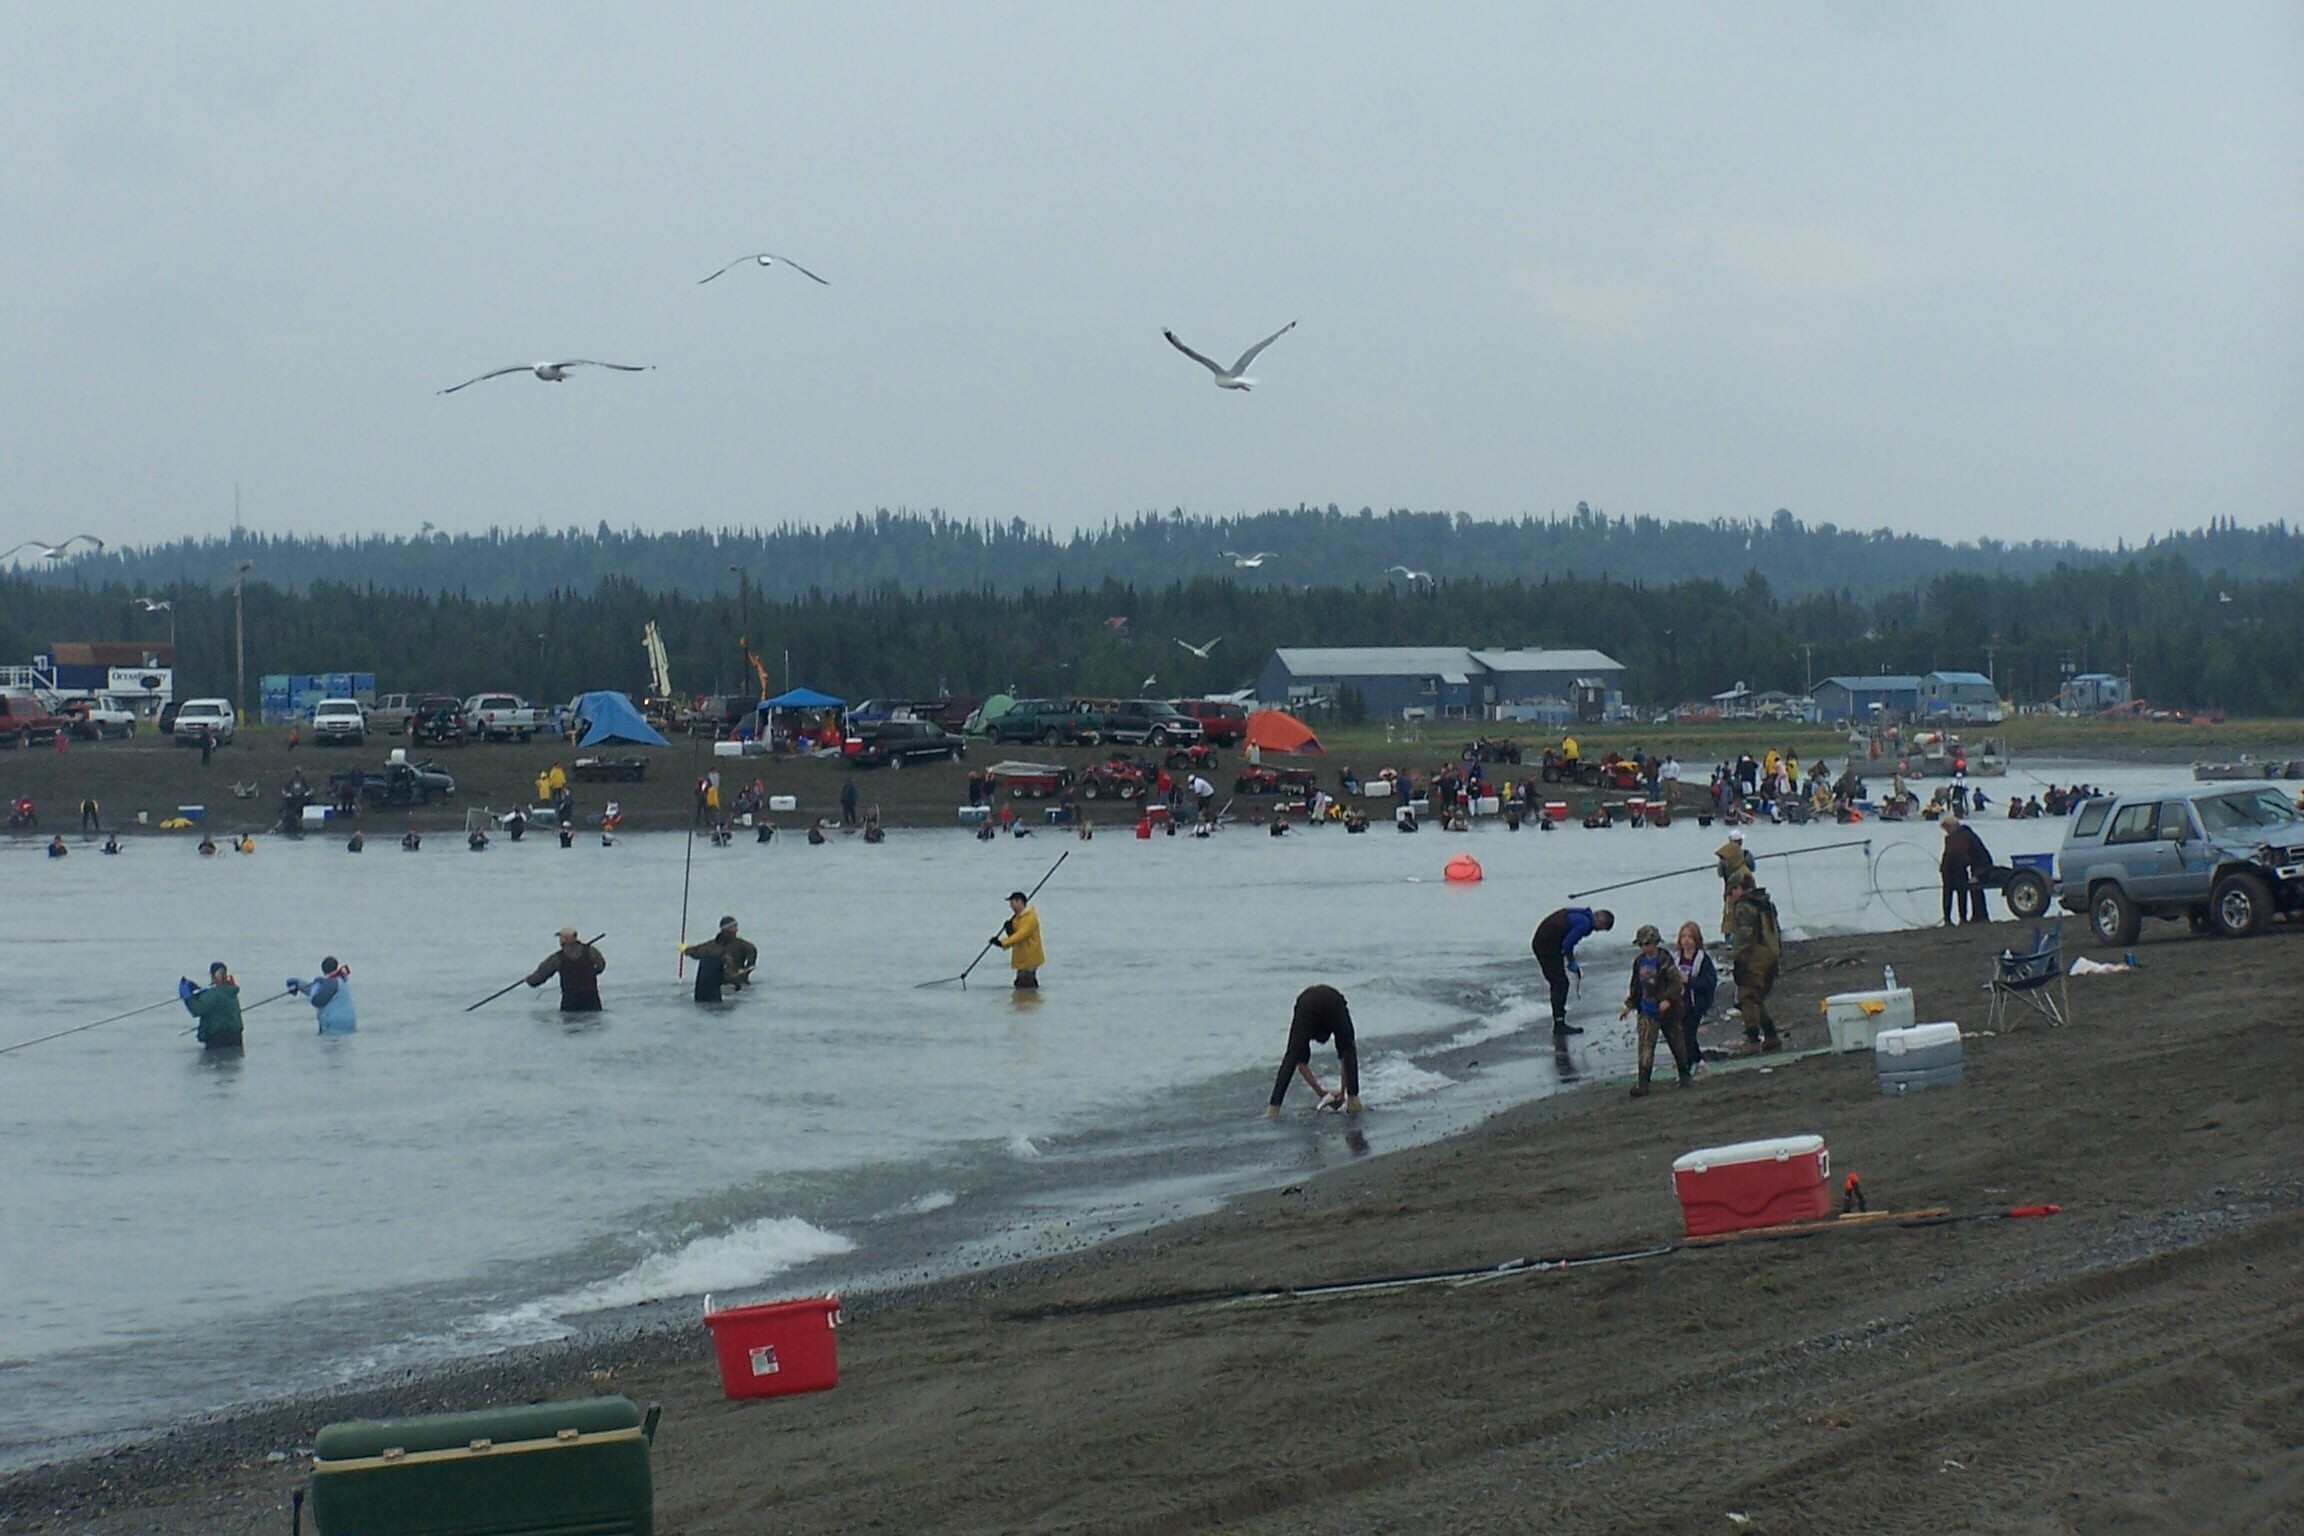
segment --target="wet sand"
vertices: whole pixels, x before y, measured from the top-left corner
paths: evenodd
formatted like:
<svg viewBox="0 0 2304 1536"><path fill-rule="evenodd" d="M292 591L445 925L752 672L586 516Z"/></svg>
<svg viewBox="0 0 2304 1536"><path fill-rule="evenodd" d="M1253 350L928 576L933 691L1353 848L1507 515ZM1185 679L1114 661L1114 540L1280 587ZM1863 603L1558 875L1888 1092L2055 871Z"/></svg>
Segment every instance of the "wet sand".
<svg viewBox="0 0 2304 1536"><path fill-rule="evenodd" d="M1911 1531L2274 1531L2304 1527L2304 1051L2304 931L2220 944L2152 924L2138 974L2073 982L2080 1023L1968 1040L1966 1086L1891 1101L1876 1094L1869 1056L1818 1055L1734 1065L1633 1103L1617 1082L1523 1109L1453 1142L1373 1160L1094 1252L852 1307L836 1392L743 1406L722 1401L699 1326L518 1356L335 1399L263 1410L0 1484L0 1531L279 1532L314 1429L336 1417L618 1390L666 1405L655 1454L660 1532L808 1531ZM1256 1305L1111 1306L1167 1293L1271 1287L1671 1243L1681 1235L1667 1167L1689 1147L1810 1130L1826 1136L1836 1171L1859 1172L1875 1210L2061 1203L2057 1218L1834 1231L1458 1285ZM1798 1047L1822 1043L1816 999L1868 983L1890 962L1930 1017L1983 1027L1986 957L2019 933L2005 924L1795 944L1777 1003Z"/></svg>

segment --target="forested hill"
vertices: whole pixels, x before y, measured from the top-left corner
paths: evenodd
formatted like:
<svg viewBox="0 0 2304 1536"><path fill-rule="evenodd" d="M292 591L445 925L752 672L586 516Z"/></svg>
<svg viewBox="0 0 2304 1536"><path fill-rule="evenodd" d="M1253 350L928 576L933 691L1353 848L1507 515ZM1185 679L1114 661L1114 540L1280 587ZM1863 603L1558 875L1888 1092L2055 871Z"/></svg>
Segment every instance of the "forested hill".
<svg viewBox="0 0 2304 1536"><path fill-rule="evenodd" d="M253 562L250 580L293 591L320 584L496 599L591 592L612 576L651 592L735 593L740 565L756 591L772 599L876 591L889 586L924 592L1078 589L1112 581L1149 588L1211 574L1253 586L1377 587L1403 581L1394 565L1445 579L1527 580L1611 576L1653 584L1695 579L1735 580L1756 568L1780 595L1838 592L1861 598L1919 588L1937 576L1963 573L2020 576L2168 551L2206 577L2228 572L2261 578L2304 573L2304 530L2281 521L2246 530L2228 522L2112 550L2058 542L1954 544L1916 535L1805 524L1785 510L1764 521L1669 522L1616 518L1582 505L1567 517L1492 521L1446 513L1298 508L1227 519L1151 513L1061 538L1023 523L969 523L934 514L882 512L826 527L648 533L607 528L369 537L353 540L255 534L105 552L48 572L46 580L147 590L228 585L239 561ZM1273 555L1256 568L1240 568L1225 553Z"/></svg>

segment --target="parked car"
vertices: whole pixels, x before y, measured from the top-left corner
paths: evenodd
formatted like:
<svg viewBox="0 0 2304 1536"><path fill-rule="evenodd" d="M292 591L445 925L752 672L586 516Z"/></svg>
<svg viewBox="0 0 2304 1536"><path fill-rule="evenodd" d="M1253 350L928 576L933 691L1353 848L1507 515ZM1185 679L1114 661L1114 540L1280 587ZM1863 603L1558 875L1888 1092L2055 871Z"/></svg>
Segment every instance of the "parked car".
<svg viewBox="0 0 2304 1536"><path fill-rule="evenodd" d="M468 735L487 741L528 741L541 727L541 719L533 706L513 693L476 693L461 705Z"/></svg>
<svg viewBox="0 0 2304 1536"><path fill-rule="evenodd" d="M985 736L993 742L1037 742L1051 746L1065 743L1094 745L1102 740L1102 716L1068 701L1044 699L1019 699L1010 711L984 723Z"/></svg>
<svg viewBox="0 0 2304 1536"><path fill-rule="evenodd" d="M884 720L851 734L844 746L850 762L859 767L884 765L896 770L913 761L941 760L958 761L964 756L965 742L933 721L911 718Z"/></svg>
<svg viewBox="0 0 2304 1536"><path fill-rule="evenodd" d="M1163 700L1131 699L1118 701L1103 708L1103 736L1108 740L1159 747L1199 742L1205 734L1201 723Z"/></svg>
<svg viewBox="0 0 2304 1536"><path fill-rule="evenodd" d="M360 703L353 698L325 699L315 707L312 719L312 736L316 744L348 743L354 745L364 744L369 727L368 719Z"/></svg>
<svg viewBox="0 0 2304 1536"><path fill-rule="evenodd" d="M1244 739L1247 727L1247 710L1238 703L1200 699L1173 700L1175 710L1201 723L1206 741L1216 746L1234 746Z"/></svg>
<svg viewBox="0 0 2304 1536"><path fill-rule="evenodd" d="M59 712L70 721L72 734L86 740L134 737L139 717L124 701L109 692L65 700Z"/></svg>
<svg viewBox="0 0 2304 1536"><path fill-rule="evenodd" d="M155 719L155 726L161 734L172 734L176 716L181 706L179 701L171 699L162 705Z"/></svg>
<svg viewBox="0 0 2304 1536"><path fill-rule="evenodd" d="M2206 784L2162 793L2125 795L2090 801L2070 817L2058 861L2057 899L2066 911L2086 914L2094 938L2107 945L2131 944L2145 916L2187 918L2194 931L2239 938L2259 932L2276 913L2304 914L2304 818L2278 785ZM2018 869L2007 884L2011 907L2019 906L2018 884L2045 881L2037 870Z"/></svg>
<svg viewBox="0 0 2304 1536"><path fill-rule="evenodd" d="M460 745L466 740L466 723L461 702L450 696L430 695L417 700L407 726L407 733L413 743Z"/></svg>
<svg viewBox="0 0 2304 1536"><path fill-rule="evenodd" d="M714 695L703 697L683 715L683 724L688 733L720 737L730 735L759 718L756 698L745 695Z"/></svg>
<svg viewBox="0 0 2304 1536"><path fill-rule="evenodd" d="M204 734L217 745L230 744L236 735L236 713L230 701L222 698L187 699L178 709L172 727L172 733L178 745L197 746Z"/></svg>
<svg viewBox="0 0 2304 1536"><path fill-rule="evenodd" d="M365 707L368 730L380 734L395 734L404 733L413 714L416 695L403 692L381 694L374 703Z"/></svg>
<svg viewBox="0 0 2304 1536"><path fill-rule="evenodd" d="M52 740L58 733L71 729L71 722L67 717L54 713L39 698L27 693L0 694L0 747L14 747Z"/></svg>

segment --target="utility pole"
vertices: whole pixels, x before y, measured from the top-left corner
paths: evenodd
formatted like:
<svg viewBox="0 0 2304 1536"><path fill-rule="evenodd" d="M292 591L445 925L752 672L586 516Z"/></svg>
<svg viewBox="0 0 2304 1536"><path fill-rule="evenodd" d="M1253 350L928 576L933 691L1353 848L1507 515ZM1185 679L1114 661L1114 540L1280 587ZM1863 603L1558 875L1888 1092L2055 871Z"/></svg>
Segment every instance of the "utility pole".
<svg viewBox="0 0 2304 1536"><path fill-rule="evenodd" d="M541 632L536 635L539 648L538 672L535 699L540 705L544 698L545 664L547 641L547 635Z"/></svg>
<svg viewBox="0 0 2304 1536"><path fill-rule="evenodd" d="M739 577L740 632L740 650L744 652L748 665L751 658L749 640L748 572L742 564L729 564L728 569Z"/></svg>
<svg viewBox="0 0 2304 1536"><path fill-rule="evenodd" d="M243 587L245 574L252 568L252 562L242 561L237 564L235 574L235 594L236 718L246 720L244 617Z"/></svg>
<svg viewBox="0 0 2304 1536"><path fill-rule="evenodd" d="M1996 644L1988 644L1985 648L1987 652L1987 678L1996 685Z"/></svg>

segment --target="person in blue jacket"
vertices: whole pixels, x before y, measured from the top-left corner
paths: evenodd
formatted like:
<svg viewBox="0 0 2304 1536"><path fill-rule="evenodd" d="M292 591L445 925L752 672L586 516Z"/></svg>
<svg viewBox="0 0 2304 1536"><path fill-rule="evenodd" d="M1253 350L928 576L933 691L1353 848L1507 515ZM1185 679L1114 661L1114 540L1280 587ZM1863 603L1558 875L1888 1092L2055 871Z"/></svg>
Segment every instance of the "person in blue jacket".
<svg viewBox="0 0 2304 1536"><path fill-rule="evenodd" d="M1565 1021L1570 974L1581 975L1574 953L1576 946L1593 932L1611 930L1614 921L1612 911L1583 907L1571 907L1554 910L1538 925L1531 939L1531 949L1549 985L1554 1035L1559 1038L1584 1032Z"/></svg>
<svg viewBox="0 0 2304 1536"><path fill-rule="evenodd" d="M1681 1022L1686 1048L1685 1060L1691 1068L1702 1061L1702 1051L1697 1032L1715 1000L1719 980L1715 963L1705 949L1703 931L1698 923L1691 921L1682 923L1676 937L1674 959L1683 977L1684 997Z"/></svg>
<svg viewBox="0 0 2304 1536"><path fill-rule="evenodd" d="M332 955L322 960L319 977L307 982L290 977L285 984L288 992L301 994L317 1011L319 1033L325 1035L348 1034L356 1031L356 1016L348 985L350 970Z"/></svg>

